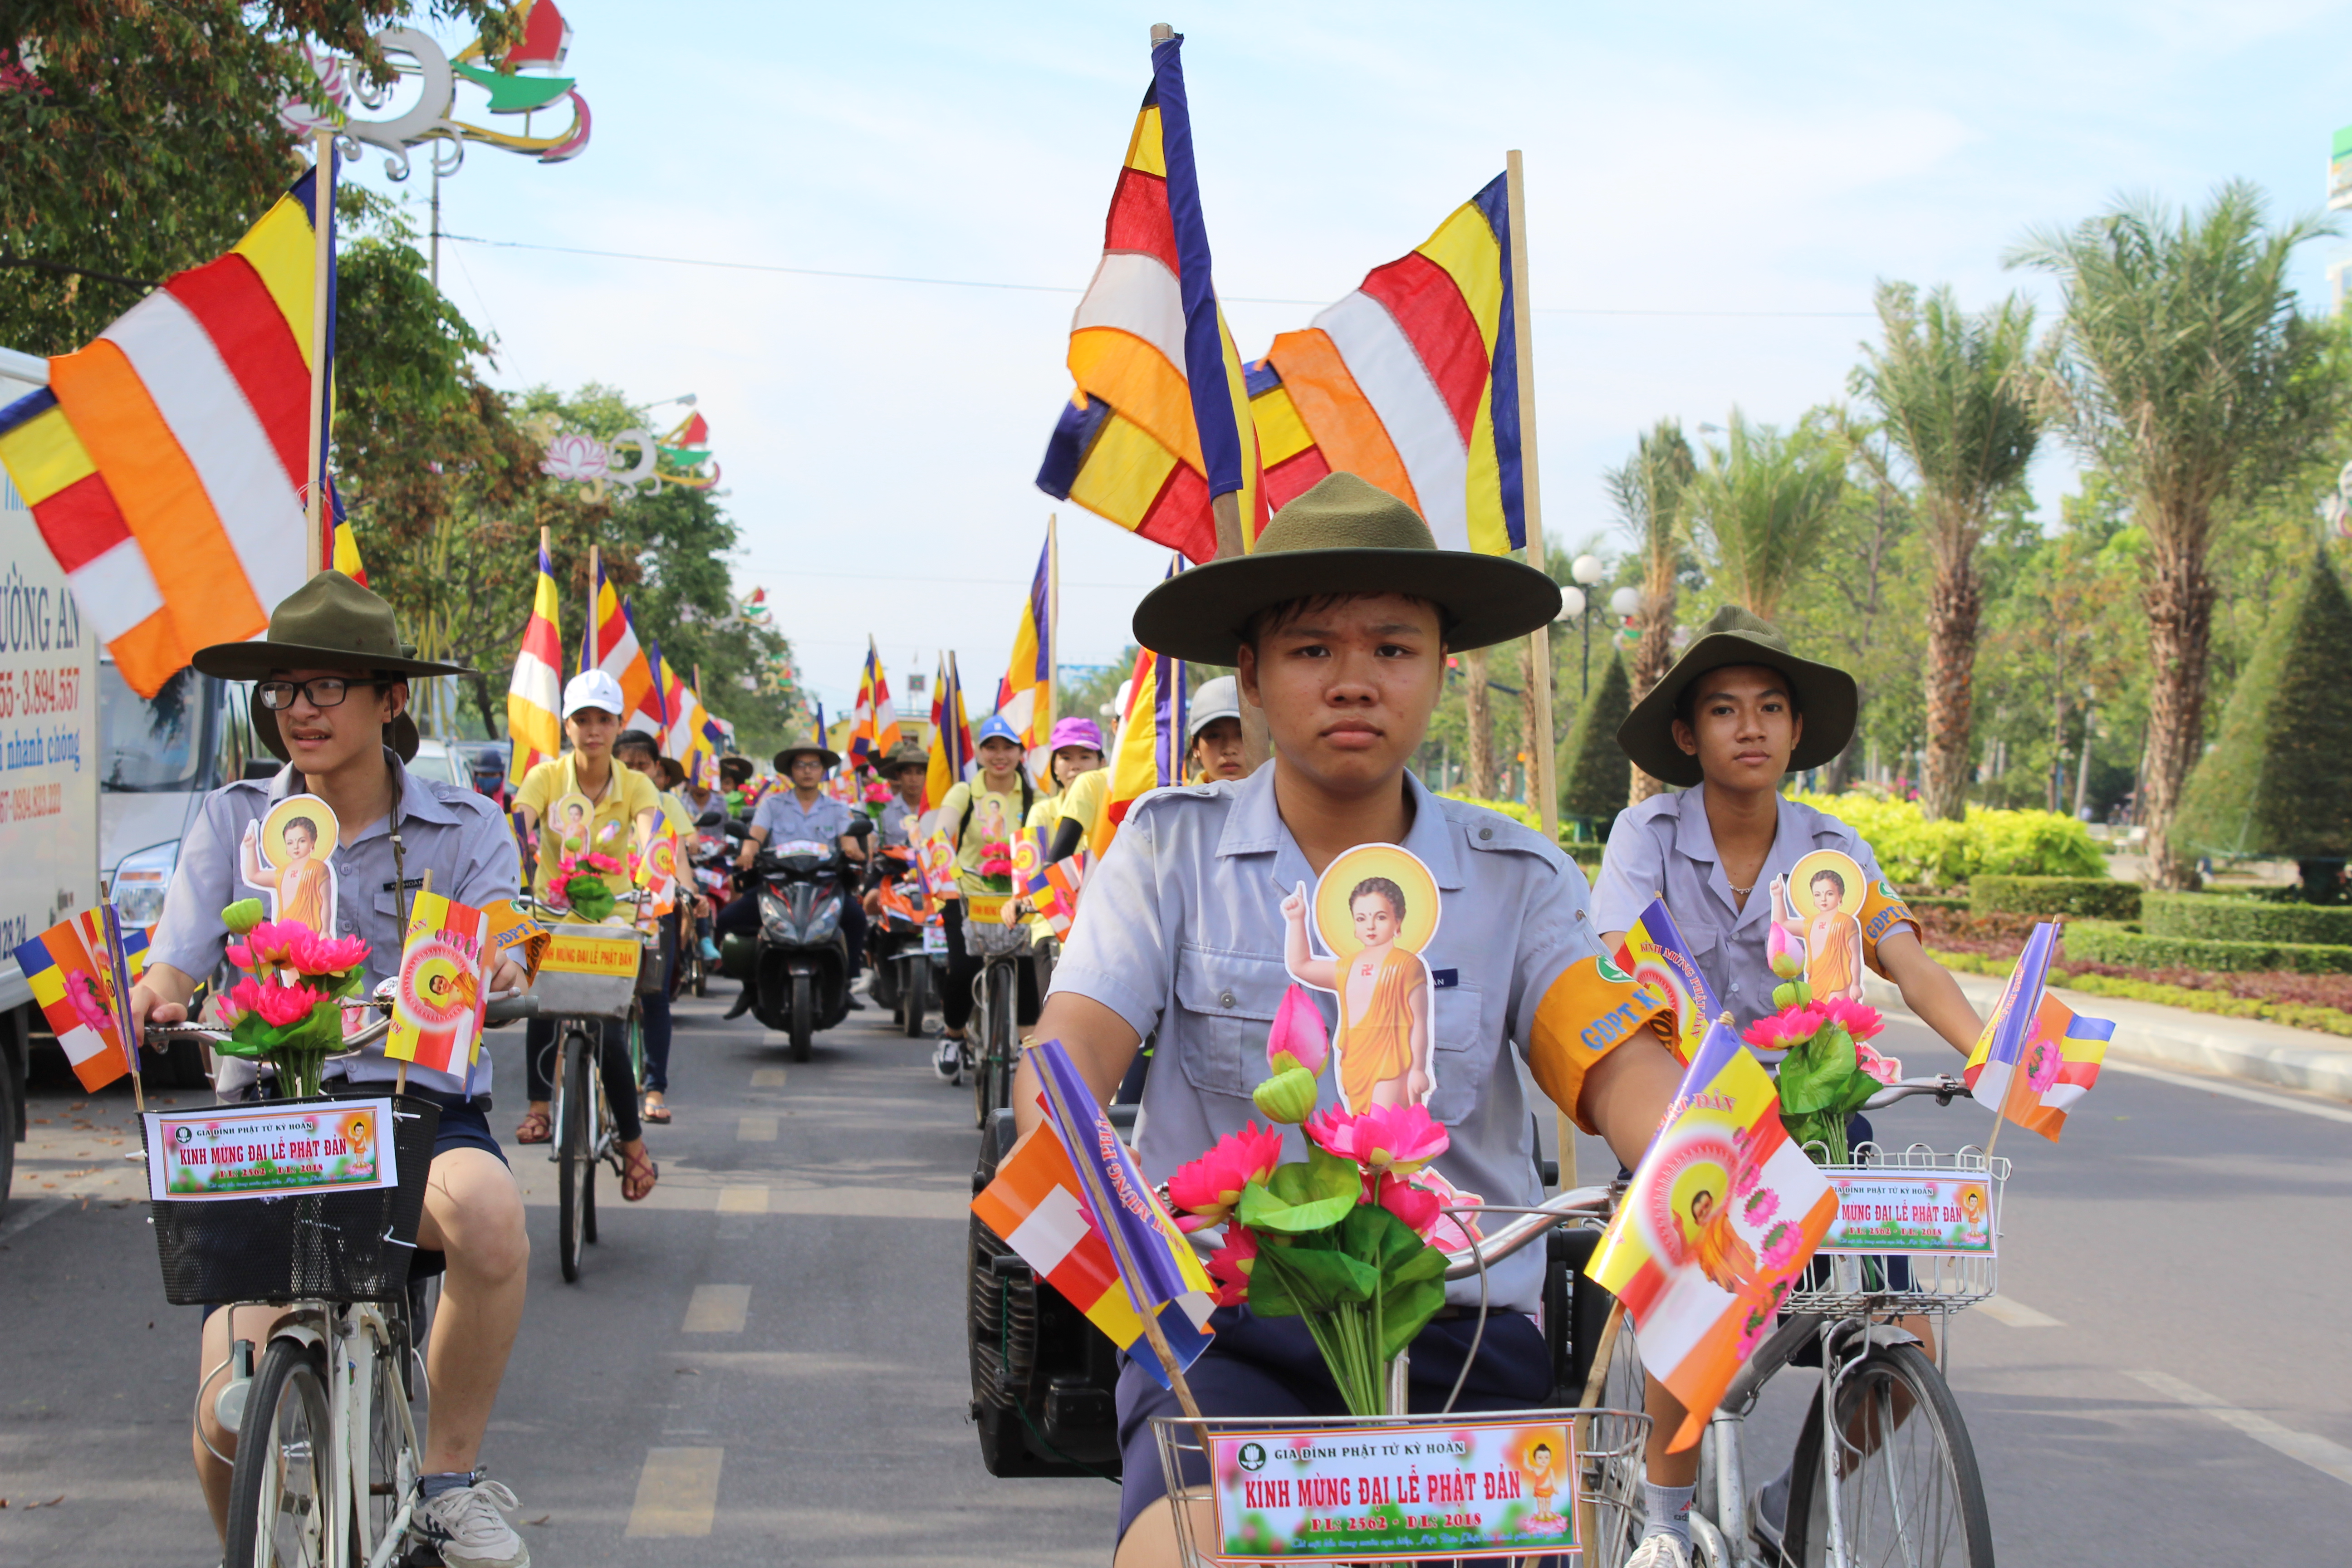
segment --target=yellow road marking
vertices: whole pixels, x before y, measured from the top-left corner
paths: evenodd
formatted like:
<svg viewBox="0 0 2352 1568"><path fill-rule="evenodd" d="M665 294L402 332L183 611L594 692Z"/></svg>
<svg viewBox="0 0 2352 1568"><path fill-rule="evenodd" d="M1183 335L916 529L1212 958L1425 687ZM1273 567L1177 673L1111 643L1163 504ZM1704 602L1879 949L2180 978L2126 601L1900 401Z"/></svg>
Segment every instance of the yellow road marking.
<svg viewBox="0 0 2352 1568"><path fill-rule="evenodd" d="M737 1134L738 1142L772 1142L778 1140L780 1121L776 1116L751 1115L740 1118Z"/></svg>
<svg viewBox="0 0 2352 1568"><path fill-rule="evenodd" d="M656 1447L648 1449L625 1535L631 1538L705 1537L710 1535L724 1452L723 1447Z"/></svg>
<svg viewBox="0 0 2352 1568"><path fill-rule="evenodd" d="M739 1284L707 1284L697 1287L691 1298L681 1330L687 1333L740 1333L745 1328L751 1287Z"/></svg>
<svg viewBox="0 0 2352 1568"><path fill-rule="evenodd" d="M754 1186L728 1186L720 1189L716 1212L723 1214L764 1214L768 1212L769 1191L765 1185Z"/></svg>
<svg viewBox="0 0 2352 1568"><path fill-rule="evenodd" d="M782 1068L756 1068L751 1075L751 1087L757 1089L780 1089L785 1086L786 1069Z"/></svg>

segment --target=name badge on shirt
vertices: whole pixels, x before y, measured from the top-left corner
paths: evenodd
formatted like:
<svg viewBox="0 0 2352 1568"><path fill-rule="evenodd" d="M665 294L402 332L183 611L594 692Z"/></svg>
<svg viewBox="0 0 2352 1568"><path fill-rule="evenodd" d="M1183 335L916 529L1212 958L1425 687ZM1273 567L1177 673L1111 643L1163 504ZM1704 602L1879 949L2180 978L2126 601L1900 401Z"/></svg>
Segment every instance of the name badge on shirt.
<svg viewBox="0 0 2352 1568"><path fill-rule="evenodd" d="M1433 969L1430 972L1433 987L1437 989L1456 988L1459 984L1458 970L1454 968Z"/></svg>

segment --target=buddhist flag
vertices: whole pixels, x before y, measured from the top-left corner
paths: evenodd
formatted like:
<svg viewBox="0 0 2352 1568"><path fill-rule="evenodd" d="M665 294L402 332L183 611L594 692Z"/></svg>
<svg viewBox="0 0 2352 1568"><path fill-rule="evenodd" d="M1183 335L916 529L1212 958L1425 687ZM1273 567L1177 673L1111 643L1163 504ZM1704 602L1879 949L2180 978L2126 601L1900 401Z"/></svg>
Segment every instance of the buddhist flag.
<svg viewBox="0 0 2352 1568"><path fill-rule="evenodd" d="M1727 1015L1709 1027L1587 1269L1590 1278L1621 1300L1639 1333L1643 1364L1680 1399L1687 1416L1669 1446L1677 1452L1697 1440L1724 1390L1777 1321L1778 1310L1837 1215L1837 1195L1821 1173L1786 1136L1772 1080L1730 1027Z"/></svg>
<svg viewBox="0 0 2352 1568"><path fill-rule="evenodd" d="M17 946L13 952L47 1022L85 1091L93 1091L133 1070L134 1065L126 1048L127 985L144 970L148 933L139 927L120 928L121 965L109 947L108 907L81 912Z"/></svg>
<svg viewBox="0 0 2352 1568"><path fill-rule="evenodd" d="M647 675L646 689L625 719L625 728L643 728L659 741L666 736L670 716L668 709L667 670L656 640L640 636ZM632 604L625 600L622 607L632 635L636 635Z"/></svg>
<svg viewBox="0 0 2352 1568"><path fill-rule="evenodd" d="M1675 1008L1675 1037L1670 1047L1679 1062L1690 1062L1719 1012L1704 976L1661 898L1654 899L1626 933L1616 958L1618 967L1638 981L1664 993Z"/></svg>
<svg viewBox="0 0 2352 1568"><path fill-rule="evenodd" d="M1075 315L1067 361L1076 389L1055 426L1037 481L1040 488L1203 563L1215 556L1217 545L1212 498L1236 492L1245 548L1265 521L1255 436L1242 363L1214 296L1211 253L1195 167L1179 36L1152 46L1153 81L1145 95L1109 207L1103 256Z"/></svg>
<svg viewBox="0 0 2352 1568"><path fill-rule="evenodd" d="M1022 735L1024 750L1031 753L1031 766L1050 765L1050 759L1035 755L1047 744L1053 722L1052 698L1054 661L1052 603L1055 542L1050 530L1028 592L1023 600L1006 673L998 688L995 712Z"/></svg>
<svg viewBox="0 0 2352 1568"><path fill-rule="evenodd" d="M519 784L533 765L556 759L561 751L562 729L560 713L563 655L559 624L561 599L545 544L539 551L538 572L532 613L526 625L509 689L508 712L511 748L509 782Z"/></svg>
<svg viewBox="0 0 2352 1568"><path fill-rule="evenodd" d="M1249 370L1248 389L1270 505L1279 508L1332 470L1353 472L1395 495L1423 514L1440 547L1498 554L1525 545L1525 530L1507 179L1499 174L1407 256L1371 270L1357 291L1316 316L1306 330L1277 335L1265 356Z"/></svg>
<svg viewBox="0 0 2352 1568"><path fill-rule="evenodd" d="M478 1050L485 1006L487 970L496 947L488 913L436 894L420 891L412 900L384 1048L384 1057L445 1074L467 1078Z"/></svg>
<svg viewBox="0 0 2352 1568"><path fill-rule="evenodd" d="M931 735L922 811L937 810L952 786L964 779L974 757L974 745L954 656L950 653L940 664L931 710Z"/></svg>
<svg viewBox="0 0 2352 1568"><path fill-rule="evenodd" d="M2043 989L2059 930L2054 923L2037 923L1962 1073L1977 1100L2010 1121L2058 1142L2068 1112L2095 1084L2115 1025L2110 1021L2078 1015Z"/></svg>
<svg viewBox="0 0 2352 1568"><path fill-rule="evenodd" d="M863 668L854 712L849 753L854 768L873 768L902 742L903 736L874 642L869 635L869 654Z"/></svg>
<svg viewBox="0 0 2352 1568"><path fill-rule="evenodd" d="M1075 920L1078 893L1089 857L1083 851L1045 867L1042 876L1043 889L1035 896L1036 909L1044 915L1057 939L1066 941Z"/></svg>
<svg viewBox="0 0 2352 1568"><path fill-rule="evenodd" d="M48 360L48 385L0 409L0 456L89 620L131 687L150 698L202 647L262 633L276 605L304 582L311 431L309 406L313 363L332 365L331 308L328 342L313 344L317 170L306 172L227 255L167 279L80 351Z"/></svg>
<svg viewBox="0 0 2352 1568"><path fill-rule="evenodd" d="M584 637L583 670L595 668L612 676L621 687L624 718L644 704L652 683L652 675L626 609L604 573L601 560L594 570L593 621Z"/></svg>
<svg viewBox="0 0 2352 1568"><path fill-rule="evenodd" d="M1087 842L1096 857L1104 854L1134 802L1150 790L1181 784L1189 699L1184 661L1167 658L1150 649L1139 649L1126 704L1108 764L1109 777L1101 817L1088 827ZM1169 575L1173 576L1182 564L1181 559L1171 562Z"/></svg>

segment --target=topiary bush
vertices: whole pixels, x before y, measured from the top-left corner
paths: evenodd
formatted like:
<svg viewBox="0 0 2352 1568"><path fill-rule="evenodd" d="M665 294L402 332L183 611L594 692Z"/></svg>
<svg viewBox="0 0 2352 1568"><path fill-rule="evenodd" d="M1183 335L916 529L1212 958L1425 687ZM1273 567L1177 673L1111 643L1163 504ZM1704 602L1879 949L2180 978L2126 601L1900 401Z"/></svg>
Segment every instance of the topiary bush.
<svg viewBox="0 0 2352 1568"><path fill-rule="evenodd" d="M1982 875L1970 881L1968 909L1974 914L2011 914L2122 921L2139 919L2143 906L2143 895L2138 886L2096 877Z"/></svg>
<svg viewBox="0 0 2352 1568"><path fill-rule="evenodd" d="M2149 935L2220 941L2352 946L2352 907L2313 905L2209 895L2150 892L2141 900L2139 920Z"/></svg>
<svg viewBox="0 0 2352 1568"><path fill-rule="evenodd" d="M1892 801L1859 791L1832 796L1799 795L1790 797L1844 821L1868 843L1887 879L1950 888L1988 874L2095 879L2106 876L2105 858L2083 824L2062 814L2031 810L2011 811L1969 807L1963 822L1930 821L1915 803Z"/></svg>
<svg viewBox="0 0 2352 1568"><path fill-rule="evenodd" d="M2352 973L2352 945L2217 940L2151 934L2115 922L2085 920L2066 925L2063 935L2065 960L2142 969L2185 968L2233 973L2263 971L2307 973Z"/></svg>
<svg viewBox="0 0 2352 1568"><path fill-rule="evenodd" d="M1583 817L1599 825L1601 834L1629 802L1633 765L1615 735L1631 710L1631 689L1622 660L1612 650L1558 752L1559 811L1563 818Z"/></svg>

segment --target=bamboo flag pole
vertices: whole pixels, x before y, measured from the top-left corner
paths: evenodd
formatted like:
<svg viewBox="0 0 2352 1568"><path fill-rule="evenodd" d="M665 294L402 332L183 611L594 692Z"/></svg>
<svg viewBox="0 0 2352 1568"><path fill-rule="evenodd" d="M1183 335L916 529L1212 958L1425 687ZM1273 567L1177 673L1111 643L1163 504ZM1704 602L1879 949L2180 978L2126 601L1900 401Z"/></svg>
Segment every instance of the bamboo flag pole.
<svg viewBox="0 0 2352 1568"><path fill-rule="evenodd" d="M1528 562L1540 571L1548 566L1541 528L1529 287L1529 269L1522 154L1516 148L1507 153L1507 196L1510 254L1526 553ZM1536 755L1533 760L1538 783L1540 822L1547 839L1558 842L1559 822L1549 626L1543 625L1532 633Z"/></svg>
<svg viewBox="0 0 2352 1568"><path fill-rule="evenodd" d="M320 128L315 134L315 174L312 215L314 236L313 297L309 414L309 466L306 471L306 579L324 570L325 489L327 383L331 373L328 347L331 326L332 242L335 158L331 128Z"/></svg>

